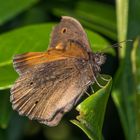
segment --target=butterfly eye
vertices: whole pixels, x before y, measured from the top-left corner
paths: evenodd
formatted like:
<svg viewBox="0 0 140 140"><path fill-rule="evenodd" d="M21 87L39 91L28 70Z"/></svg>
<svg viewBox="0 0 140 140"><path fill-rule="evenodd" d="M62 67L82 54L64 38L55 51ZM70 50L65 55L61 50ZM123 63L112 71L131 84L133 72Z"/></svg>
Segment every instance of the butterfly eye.
<svg viewBox="0 0 140 140"><path fill-rule="evenodd" d="M61 31L61 33L66 33L67 32L67 28L63 28Z"/></svg>

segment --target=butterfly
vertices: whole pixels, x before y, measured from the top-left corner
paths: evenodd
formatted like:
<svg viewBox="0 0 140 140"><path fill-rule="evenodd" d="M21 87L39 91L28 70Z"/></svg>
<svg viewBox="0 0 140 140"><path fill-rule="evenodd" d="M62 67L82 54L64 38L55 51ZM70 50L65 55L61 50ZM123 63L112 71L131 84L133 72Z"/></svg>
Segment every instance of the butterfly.
<svg viewBox="0 0 140 140"><path fill-rule="evenodd" d="M19 75L19 78L15 82L11 90L10 100L12 104L13 109L18 111L20 115L26 116L32 120L36 120L39 122L49 126L54 126L58 125L64 114L72 109L72 108L77 102L85 92L90 85L96 82L96 78L99 74L101 70L100 66L105 62L105 58L104 54L100 53L93 53L90 46L87 36L81 24L75 19L67 16L63 16L59 24L55 26L51 34L51 39L50 44L47 51L43 52L32 52L16 55L13 59L13 64L15 69Z"/></svg>

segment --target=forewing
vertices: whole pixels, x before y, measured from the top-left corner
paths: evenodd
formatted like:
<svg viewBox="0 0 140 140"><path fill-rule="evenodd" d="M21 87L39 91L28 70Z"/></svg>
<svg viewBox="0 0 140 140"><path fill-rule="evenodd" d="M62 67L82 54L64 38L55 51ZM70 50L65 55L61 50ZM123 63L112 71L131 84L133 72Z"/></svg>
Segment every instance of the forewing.
<svg viewBox="0 0 140 140"><path fill-rule="evenodd" d="M50 46L51 48L55 48L59 43L61 43L62 40L64 44L70 40L73 40L78 42L82 44L81 48L82 47L86 49L86 50L91 51L88 39L86 33L83 28L81 24L75 19L71 17L63 16L59 24L55 26L55 27L51 34Z"/></svg>
<svg viewBox="0 0 140 140"><path fill-rule="evenodd" d="M13 58L13 62L15 70L21 75L22 73L26 72L30 69L33 69L36 65L40 65L41 64L53 62L59 60L63 60L69 58L80 58L85 60L89 60L88 55L84 48L80 47L82 46L76 42L70 40L64 45L63 43L59 43L56 47L57 48L51 48L46 52L34 52L26 53L18 55L17 55Z"/></svg>
<svg viewBox="0 0 140 140"><path fill-rule="evenodd" d="M13 108L19 112L19 114L28 116L30 119L34 119L37 120L42 123L46 124L50 126L54 126L58 124L62 117L65 112L68 112L83 93L91 82L90 76L89 75L88 66L86 62L82 59L72 58L66 58L68 59L64 59L50 62L50 63L39 64L34 67L34 69L30 69L25 73L23 73L15 83L15 84L11 90L11 100Z"/></svg>

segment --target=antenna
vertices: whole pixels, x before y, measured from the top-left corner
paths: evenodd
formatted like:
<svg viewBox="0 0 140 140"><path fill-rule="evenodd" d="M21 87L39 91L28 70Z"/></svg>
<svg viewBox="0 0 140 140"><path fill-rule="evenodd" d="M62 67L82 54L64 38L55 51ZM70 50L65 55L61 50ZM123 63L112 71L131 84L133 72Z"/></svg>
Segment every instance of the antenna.
<svg viewBox="0 0 140 140"><path fill-rule="evenodd" d="M122 47L118 45L124 43L128 42L132 42L134 40L125 40L120 42L119 42L112 45L111 47Z"/></svg>
<svg viewBox="0 0 140 140"><path fill-rule="evenodd" d="M122 48L122 46L120 46L120 44L128 42L132 42L134 40L128 39L130 40L125 40L114 44L101 50L102 51L106 50L108 48L113 47L117 47Z"/></svg>

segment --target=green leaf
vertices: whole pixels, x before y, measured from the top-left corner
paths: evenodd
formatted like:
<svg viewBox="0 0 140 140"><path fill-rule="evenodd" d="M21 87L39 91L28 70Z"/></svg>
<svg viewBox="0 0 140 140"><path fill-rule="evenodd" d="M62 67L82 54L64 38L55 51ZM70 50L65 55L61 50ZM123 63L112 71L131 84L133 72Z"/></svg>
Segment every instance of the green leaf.
<svg viewBox="0 0 140 140"><path fill-rule="evenodd" d="M11 63L9 64L5 64L5 65L0 67L1 78L0 79L0 90L10 88L12 86L13 82L14 80L15 82L15 78L19 76L18 75L15 71Z"/></svg>
<svg viewBox="0 0 140 140"><path fill-rule="evenodd" d="M77 4L76 9L76 14L79 15L83 15L83 19L85 17L86 20L99 25L109 29L109 30L116 31L116 19L115 10L113 6L111 5L100 2L94 1L89 1L88 3L85 1L81 1Z"/></svg>
<svg viewBox="0 0 140 140"><path fill-rule="evenodd" d="M133 65L132 69L133 67L133 72L135 80L135 87L136 91L135 96L136 112L136 140L140 140L140 54L139 56L140 52L140 38L137 38L134 43L134 45L131 55L131 60Z"/></svg>
<svg viewBox="0 0 140 140"><path fill-rule="evenodd" d="M9 96L10 98L9 91L7 90L5 91L0 91L0 115L1 113L0 118L0 127L4 129L7 127L10 117L11 113L10 101Z"/></svg>
<svg viewBox="0 0 140 140"><path fill-rule="evenodd" d="M13 68L12 63L12 59L15 54L19 54L27 52L38 51L44 51L47 49L49 42L50 37L50 33L54 24L42 24L38 25L34 25L25 27L11 31L0 36L0 71L1 75L0 82L0 89L3 89L10 88L18 76L14 69ZM87 31L88 36L91 41L91 47L95 47L93 49L94 51L99 50L106 48L109 44L106 40L97 34L90 31ZM112 53L113 55L113 49L107 49L107 51Z"/></svg>
<svg viewBox="0 0 140 140"><path fill-rule="evenodd" d="M13 18L13 17L17 15L23 11L27 9L37 2L37 0L4 0L6 1L0 0L0 8L1 6L0 11L0 24L2 24L7 21Z"/></svg>
<svg viewBox="0 0 140 140"><path fill-rule="evenodd" d="M117 31L112 31L104 27L99 25L99 24L92 23L91 21L86 20L83 18L81 18L77 16L77 20L78 18L80 22L84 25L86 26L84 27L86 27L93 30L94 31L98 32L109 38L113 39L111 40L116 40L117 39L116 32Z"/></svg>
<svg viewBox="0 0 140 140"><path fill-rule="evenodd" d="M74 9L70 9L65 7L59 8L53 8L53 11L55 15L59 16L63 15L67 15L72 16L78 19L82 24L91 29L98 32L103 34L108 37L114 40L118 39L117 38L116 25L116 19L115 10L113 6L105 4L100 2L90 1L86 2L82 1L78 1Z"/></svg>
<svg viewBox="0 0 140 140"><path fill-rule="evenodd" d="M94 85L93 87L94 91L96 89L97 91L95 93L88 97L88 98L78 105L76 109L79 111L80 115L78 117L77 115L77 120L72 120L72 124L73 123L83 130L91 140L101 140L102 138L102 129L104 118L106 107L111 88L112 82L112 78L110 76L104 75L105 76L101 75L105 78L108 79L108 82L103 81L105 80L98 79L99 82L103 85L104 85L102 89L97 90L97 85Z"/></svg>
<svg viewBox="0 0 140 140"><path fill-rule="evenodd" d="M38 51L45 51L47 48L48 47L50 34L52 27L55 24L43 24L41 25L35 25L21 28L7 33L0 36L0 71L1 75L0 82L0 89L3 89L11 87L11 86L18 76L18 75L13 68L12 63L12 59L15 54L20 54L25 52Z"/></svg>
<svg viewBox="0 0 140 140"><path fill-rule="evenodd" d="M133 68L134 62L131 61L132 45L128 44L123 46L120 50L120 65L114 81L114 85L112 95L114 101L118 110L122 124L124 130L125 138L128 140L133 140L137 138L136 126L139 125L136 118L137 114L136 111L137 110L136 105L135 95L136 95L135 79L134 75L137 75L137 73L134 73ZM134 38L138 35L140 34L139 26L140 22L139 13L140 5L139 0L126 0L122 1L117 1L117 11L118 31L118 37L120 41ZM137 98L139 101L140 103L140 100Z"/></svg>
<svg viewBox="0 0 140 140"><path fill-rule="evenodd" d="M126 61L121 60L123 61L122 62L117 73L115 78L114 83L112 94L113 99L118 110L123 127L126 139L128 140L132 140L135 139L135 124L136 126L135 117L135 110L134 97L135 93L134 84L134 80L132 72L132 66L130 60ZM130 59L129 57L128 59Z"/></svg>
<svg viewBox="0 0 140 140"><path fill-rule="evenodd" d="M128 10L129 0L116 0L117 17L117 24L118 34L118 38L119 42L122 41L126 40L127 36L127 32L128 20ZM123 46L120 52L120 57L123 58L124 58L124 57L126 50L126 46L124 43Z"/></svg>
<svg viewBox="0 0 140 140"><path fill-rule="evenodd" d="M20 23L22 27L23 24L24 26L27 25L35 24L44 23L44 22L49 20L49 16L45 14L49 13L48 14L50 13L45 11L47 10L40 5L37 5L35 6L31 8L30 7L30 11L29 9L28 11L24 13L24 17L20 19Z"/></svg>
<svg viewBox="0 0 140 140"><path fill-rule="evenodd" d="M86 30L87 36L88 34L88 39L90 43L91 49L94 51L92 52L97 52L108 53L114 56L115 54L115 50L114 50L106 39L102 37L98 34L89 30Z"/></svg>

